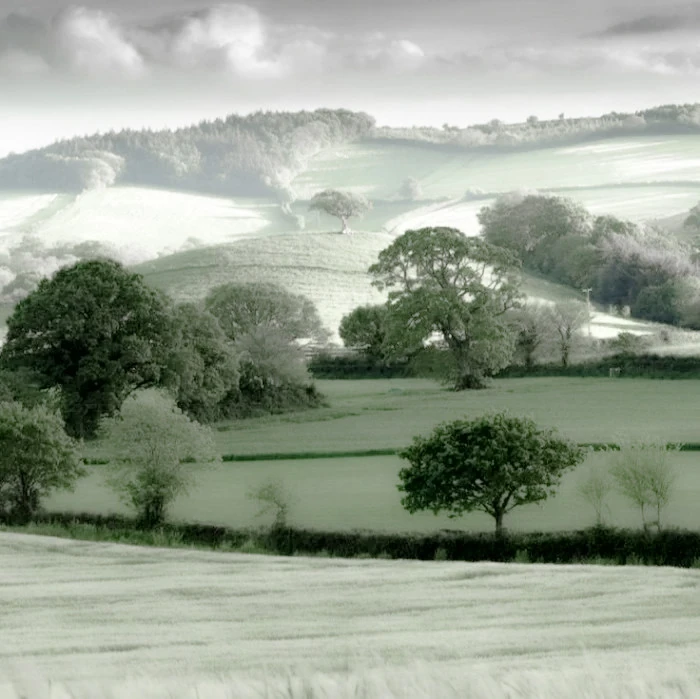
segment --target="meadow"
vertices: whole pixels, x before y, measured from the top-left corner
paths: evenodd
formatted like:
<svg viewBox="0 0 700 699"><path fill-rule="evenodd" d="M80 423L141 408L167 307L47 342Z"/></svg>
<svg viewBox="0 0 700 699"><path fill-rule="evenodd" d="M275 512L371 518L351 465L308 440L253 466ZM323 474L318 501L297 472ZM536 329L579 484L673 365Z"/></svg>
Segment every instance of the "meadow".
<svg viewBox="0 0 700 699"><path fill-rule="evenodd" d="M619 699L696 696L700 685L700 571L691 569L335 559L266 556L109 544L0 532L0 564L4 579L0 591L0 697L91 697L237 697L408 699L434 697L488 699L526 697L545 699L566 696Z"/></svg>
<svg viewBox="0 0 700 699"><path fill-rule="evenodd" d="M257 460L226 462L216 466L192 465L198 471L196 487L175 502L171 512L174 520L202 522L237 528L270 521L255 519L261 505L245 497L248 491L270 480L282 482L290 497L289 523L295 526L326 530L370 529L397 532L429 532L444 528L493 531L493 520L480 512L454 519L426 512L410 515L400 505L398 470L408 464L395 455L373 456L342 455L360 449L398 449L408 445L416 434L427 434L440 422L506 409L516 416L529 416L540 426L556 427L561 434L579 443L608 443L624 438L650 438L671 442L700 442L700 404L697 399L697 382L691 380L663 381L637 379L531 378L495 380L491 389L456 393L424 379L318 381L319 389L328 397L329 407L295 413L218 424L215 435L219 453L242 456L321 452L323 458ZM595 524L594 510L577 494L577 486L593 468L605 468L605 454L593 453L575 470L566 474L556 495L542 504L518 507L506 518L506 526L518 531L553 531L579 529ZM90 475L77 483L75 493L56 492L45 500L46 508L53 511L129 513L103 482L110 464L89 466ZM664 518L667 525L700 529L697 506L700 495L700 457L696 451L674 454L672 462L679 476L673 498ZM611 493L604 519L615 526L640 528L641 522L638 510L616 493ZM94 444L85 453L92 458L110 458L109 444Z"/></svg>

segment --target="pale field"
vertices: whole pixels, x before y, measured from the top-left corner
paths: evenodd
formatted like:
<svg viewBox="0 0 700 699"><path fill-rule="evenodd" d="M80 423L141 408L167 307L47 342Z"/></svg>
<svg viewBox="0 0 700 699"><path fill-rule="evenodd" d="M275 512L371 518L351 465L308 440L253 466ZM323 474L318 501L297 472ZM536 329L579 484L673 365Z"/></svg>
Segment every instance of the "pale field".
<svg viewBox="0 0 700 699"><path fill-rule="evenodd" d="M695 697L700 686L700 571L691 569L334 559L268 556L131 546L0 532L0 619L0 697L195 697L427 697L541 697L648 697Z"/></svg>

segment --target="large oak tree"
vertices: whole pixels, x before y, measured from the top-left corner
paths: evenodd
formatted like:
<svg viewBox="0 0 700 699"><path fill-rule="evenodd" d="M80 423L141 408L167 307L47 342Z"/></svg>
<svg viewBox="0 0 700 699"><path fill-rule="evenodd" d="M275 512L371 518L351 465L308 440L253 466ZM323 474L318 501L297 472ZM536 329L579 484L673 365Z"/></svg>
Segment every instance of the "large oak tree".
<svg viewBox="0 0 700 699"><path fill-rule="evenodd" d="M155 384L159 379L171 340L172 319L168 301L162 293L147 286L140 275L130 273L119 263L109 260L89 260L62 268L49 279L43 279L34 292L18 303L7 322L8 334L0 355L0 363L10 369L25 367L39 376L43 388L58 387L61 391L62 410L67 432L73 437L94 437L100 419L118 411L126 397L136 388Z"/></svg>
<svg viewBox="0 0 700 699"><path fill-rule="evenodd" d="M414 347L437 333L448 350L449 364L446 368L447 376L456 390L484 387L487 376L510 364L515 345L515 333L505 314L511 309L519 306L518 262L513 254L477 238L469 238L455 228L431 227L407 231L379 254L379 261L368 269L375 287L389 290L388 348Z"/></svg>

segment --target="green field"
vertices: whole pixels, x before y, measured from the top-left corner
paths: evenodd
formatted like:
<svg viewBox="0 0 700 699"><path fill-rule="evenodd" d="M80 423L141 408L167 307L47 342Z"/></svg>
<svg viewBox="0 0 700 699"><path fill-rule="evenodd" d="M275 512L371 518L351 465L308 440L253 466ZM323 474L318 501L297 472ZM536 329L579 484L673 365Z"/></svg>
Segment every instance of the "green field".
<svg viewBox="0 0 700 699"><path fill-rule="evenodd" d="M578 442L608 442L627 437L650 438L681 442L700 442L700 400L696 381L675 381L548 378L496 380L491 389L453 393L428 380L409 379L342 381L319 381L319 388L327 395L332 406L306 412L239 421L218 426L216 437L220 454L258 454L398 448L408 445L415 434L426 434L439 422L506 408L516 416L529 416L542 426L556 426L562 434ZM396 455L238 462L203 468L191 493L178 499L172 509L173 519L204 522L241 528L254 524L259 506L246 498L246 491L269 480L280 480L291 495L290 523L296 526L334 530L361 528L390 531L431 531L446 528L492 531L493 521L479 512L454 520L427 512L410 515L401 506L397 486L399 469L405 465ZM506 519L506 526L523 531L551 531L583 528L594 523L594 510L577 496L576 487L592 466L604 464L603 454L591 454L578 469L565 475L557 495L543 504L519 507ZM665 518L668 525L700 529L700 454L686 451L672 457L678 476L676 493ZM129 512L104 485L104 474L110 469L109 465L89 466L90 476L79 482L74 493L56 493L45 501L49 511ZM611 494L607 519L613 525L637 528L642 524L636 509L617 494ZM88 450L91 456L109 457L109 446L102 444Z"/></svg>

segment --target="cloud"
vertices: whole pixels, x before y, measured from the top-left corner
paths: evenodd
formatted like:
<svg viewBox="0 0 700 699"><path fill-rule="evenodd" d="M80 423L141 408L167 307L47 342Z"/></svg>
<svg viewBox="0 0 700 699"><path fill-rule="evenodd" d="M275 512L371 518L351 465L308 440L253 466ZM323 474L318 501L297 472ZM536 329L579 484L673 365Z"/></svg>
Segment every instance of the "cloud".
<svg viewBox="0 0 700 699"><path fill-rule="evenodd" d="M54 19L51 26L57 62L72 72L84 74L98 74L113 73L128 77L141 75L145 70L144 60L137 49L130 43L116 17L98 10L93 10L81 7L72 7L59 13Z"/></svg>
<svg viewBox="0 0 700 699"><path fill-rule="evenodd" d="M363 36L339 34L304 24L285 25L273 23L254 8L246 4L229 3L191 12L183 12L149 25L126 25L114 14L84 7L72 7L59 12L47 26L36 20L12 14L0 22L0 55L4 72L35 72L43 65L55 71L88 76L113 76L138 77L163 69L177 73L212 74L253 80L286 78L299 73L316 73L347 69L366 70L410 71L422 65L426 59L423 48L406 38L375 34Z"/></svg>
<svg viewBox="0 0 700 699"><path fill-rule="evenodd" d="M678 30L689 29L689 23L695 26L698 26L698 18L690 18L686 16L674 15L650 15L628 21L617 23L589 36L606 37L614 37L636 35L645 35L672 32Z"/></svg>

